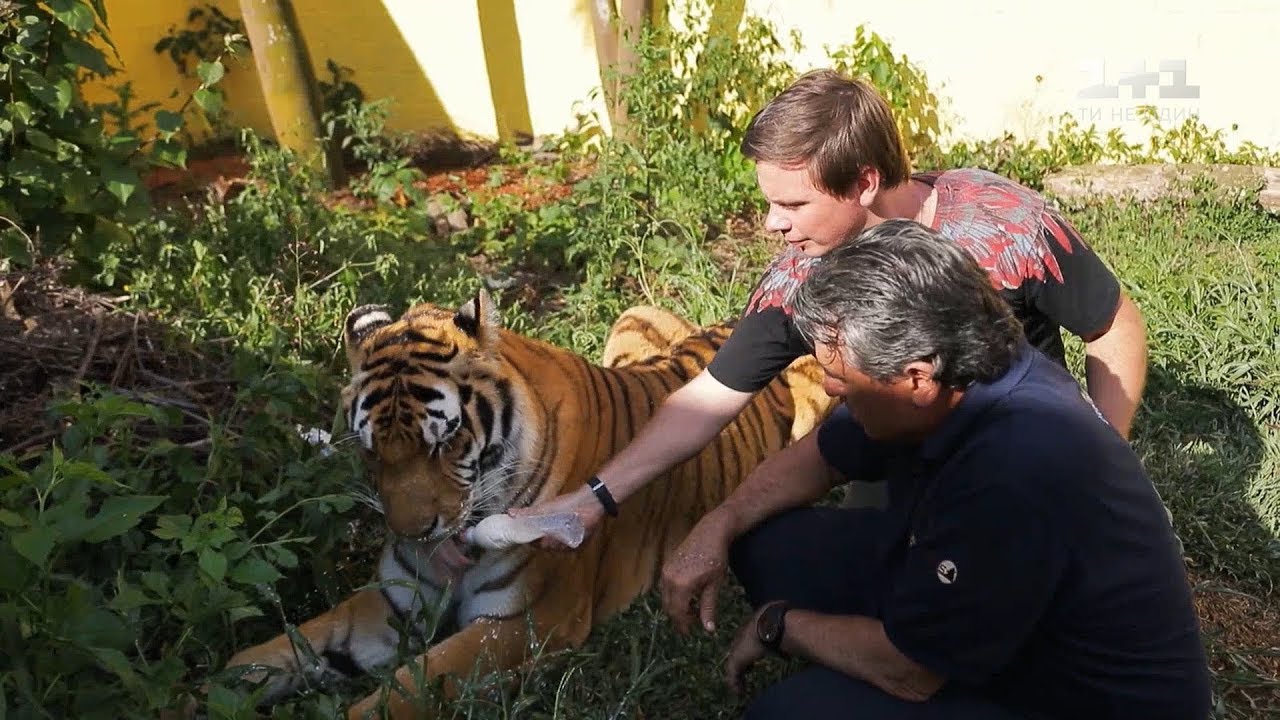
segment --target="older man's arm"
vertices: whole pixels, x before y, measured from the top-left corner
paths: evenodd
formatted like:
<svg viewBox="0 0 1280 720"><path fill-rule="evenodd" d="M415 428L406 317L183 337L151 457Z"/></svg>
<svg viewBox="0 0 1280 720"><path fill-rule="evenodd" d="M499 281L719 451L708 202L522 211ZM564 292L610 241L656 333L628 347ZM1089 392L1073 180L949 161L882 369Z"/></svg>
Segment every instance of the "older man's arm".
<svg viewBox="0 0 1280 720"><path fill-rule="evenodd" d="M786 630L781 647L783 652L838 671L871 684L899 699L914 702L926 701L945 684L945 678L912 660L898 650L888 638L881 622L869 617L827 615L794 608L786 614Z"/></svg>

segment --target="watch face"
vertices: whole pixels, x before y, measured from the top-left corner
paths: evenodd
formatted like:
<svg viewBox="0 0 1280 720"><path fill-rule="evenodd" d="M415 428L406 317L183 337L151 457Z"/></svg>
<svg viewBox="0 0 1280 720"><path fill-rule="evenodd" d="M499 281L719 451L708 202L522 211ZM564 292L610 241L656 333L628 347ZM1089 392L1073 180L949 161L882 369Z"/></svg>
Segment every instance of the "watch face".
<svg viewBox="0 0 1280 720"><path fill-rule="evenodd" d="M771 646L779 641L782 627L782 617L786 607L777 603L766 608L759 617L757 624L757 634L762 643Z"/></svg>

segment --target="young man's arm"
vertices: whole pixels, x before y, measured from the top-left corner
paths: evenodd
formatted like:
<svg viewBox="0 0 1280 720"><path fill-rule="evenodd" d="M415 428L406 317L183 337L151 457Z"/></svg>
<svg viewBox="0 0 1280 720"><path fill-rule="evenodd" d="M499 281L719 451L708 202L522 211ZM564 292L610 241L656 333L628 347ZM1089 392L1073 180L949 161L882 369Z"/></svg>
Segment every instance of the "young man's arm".
<svg viewBox="0 0 1280 720"><path fill-rule="evenodd" d="M754 395L804 352L788 316L780 308L772 307L766 310L747 314L712 359L708 367L667 398L632 440L597 470L597 476L619 505L655 478L700 452L750 403ZM580 516L589 535L603 518L604 508L588 486L531 506L509 511L514 515L572 512ZM539 545L549 548L561 547L554 539L542 539Z"/></svg>
<svg viewBox="0 0 1280 720"><path fill-rule="evenodd" d="M1045 315L1084 341L1086 349L1086 390L1107 421L1127 440L1142 396L1147 372L1147 349L1144 324L1140 310L1123 291L1117 277L1082 238L1074 226L1056 210L1046 210L1043 215L1046 225L1045 238L1060 268L1062 282L1049 278L1041 283L1034 301ZM1070 248L1063 247L1061 238L1065 238Z"/></svg>
<svg viewBox="0 0 1280 720"><path fill-rule="evenodd" d="M750 403L755 393L737 391L722 384L710 372L704 371L667 398L633 441L600 468L598 475L606 484L617 501L621 502L659 475L696 454L703 448ZM591 497L589 488L586 496Z"/></svg>
<svg viewBox="0 0 1280 720"><path fill-rule="evenodd" d="M736 391L723 385L704 370L692 380L669 396L631 442L616 454L599 470L598 476L619 505L654 478L700 451L751 401L753 394ZM572 512L580 517L589 535L604 517L604 507L587 485L576 490L523 508L512 508L509 513L516 516ZM555 539L545 538L538 542L544 548L562 547Z"/></svg>
<svg viewBox="0 0 1280 720"><path fill-rule="evenodd" d="M1123 437L1128 438L1145 387L1147 367L1147 347L1144 322L1141 312L1128 296L1122 293L1119 308L1109 327L1101 334L1086 341L1085 350L1086 358L1085 373L1088 393L1102 414Z"/></svg>

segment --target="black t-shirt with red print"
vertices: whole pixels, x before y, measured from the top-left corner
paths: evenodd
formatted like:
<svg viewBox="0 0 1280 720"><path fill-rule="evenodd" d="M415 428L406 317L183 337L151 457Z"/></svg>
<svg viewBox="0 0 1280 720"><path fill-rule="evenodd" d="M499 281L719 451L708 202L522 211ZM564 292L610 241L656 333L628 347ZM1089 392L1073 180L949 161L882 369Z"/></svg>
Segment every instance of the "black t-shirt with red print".
<svg viewBox="0 0 1280 720"><path fill-rule="evenodd" d="M1038 193L1000 175L978 168L913 174L913 178L932 185L938 194L932 228L962 245L978 260L1023 326L1028 341L1058 363L1066 365L1061 328L1088 340L1107 329L1119 304L1120 287L1117 279L1068 221ZM790 248L771 262L754 290L736 328L709 366L710 373L721 383L738 391L753 392L760 390L795 359L811 351L791 321L790 295L820 258L812 258Z"/></svg>

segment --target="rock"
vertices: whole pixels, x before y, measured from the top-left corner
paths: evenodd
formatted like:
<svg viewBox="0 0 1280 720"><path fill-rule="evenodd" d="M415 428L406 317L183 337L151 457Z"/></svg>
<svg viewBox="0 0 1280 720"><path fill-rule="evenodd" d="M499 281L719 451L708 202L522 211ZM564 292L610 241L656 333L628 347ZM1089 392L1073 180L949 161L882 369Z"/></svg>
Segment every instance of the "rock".
<svg viewBox="0 0 1280 720"><path fill-rule="evenodd" d="M1046 176L1043 182L1046 193L1069 205L1077 205L1092 199L1125 200L1144 203L1171 196L1186 197L1193 181L1198 177L1207 176L1216 188L1216 194L1224 199L1253 198L1263 209L1280 215L1280 168L1222 164L1145 164L1141 165L1085 165L1066 168Z"/></svg>
<svg viewBox="0 0 1280 720"><path fill-rule="evenodd" d="M436 217L431 219L432 229L436 237L444 238L449 236L452 233L448 221L443 217Z"/></svg>
<svg viewBox="0 0 1280 720"><path fill-rule="evenodd" d="M455 232L465 230L469 227L469 217L466 209L462 208L458 208L448 213L445 218L448 226L450 230Z"/></svg>
<svg viewBox="0 0 1280 720"><path fill-rule="evenodd" d="M432 219L443 218L447 213L445 206L437 196L428 197L425 207L425 211L428 217Z"/></svg>

